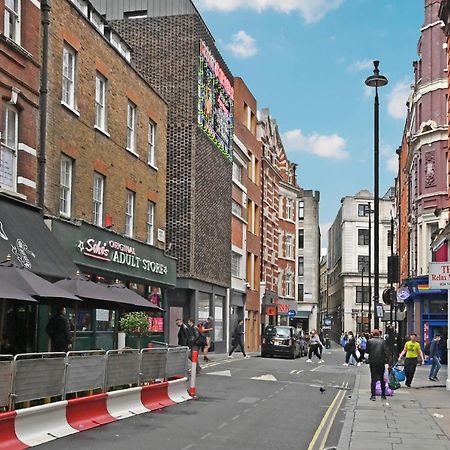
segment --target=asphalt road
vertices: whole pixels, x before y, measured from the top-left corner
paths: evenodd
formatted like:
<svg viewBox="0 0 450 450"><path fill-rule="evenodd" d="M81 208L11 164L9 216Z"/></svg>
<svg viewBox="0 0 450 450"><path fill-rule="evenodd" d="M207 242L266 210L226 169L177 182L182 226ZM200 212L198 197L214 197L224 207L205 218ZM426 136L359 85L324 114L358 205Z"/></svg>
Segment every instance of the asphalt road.
<svg viewBox="0 0 450 450"><path fill-rule="evenodd" d="M211 356L212 362L206 365L198 378L197 391L198 398L160 411L137 416L51 442L38 447L44 449L142 450L146 449L171 450L199 449L204 450L226 449L291 450L315 450L335 446L338 441L342 424L342 409L353 385L356 368L342 368L343 351L324 352L325 364L307 364L304 357L296 360L253 357L244 359L239 355L232 359L216 360ZM325 392L320 392L321 385L326 388Z"/></svg>

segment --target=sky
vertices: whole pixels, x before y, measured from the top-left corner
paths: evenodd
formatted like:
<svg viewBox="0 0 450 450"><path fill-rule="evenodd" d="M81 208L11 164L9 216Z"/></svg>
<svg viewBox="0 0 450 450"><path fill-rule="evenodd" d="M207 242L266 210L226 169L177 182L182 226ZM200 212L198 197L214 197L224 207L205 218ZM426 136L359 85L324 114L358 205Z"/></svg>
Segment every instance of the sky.
<svg viewBox="0 0 450 450"><path fill-rule="evenodd" d="M322 247L326 246L327 231L337 214L342 196L351 196L363 189L373 190L373 111L374 91L364 85L364 80L373 73L373 60L380 60L380 73L388 78L389 84L380 90L380 196L393 184L397 169L397 157L394 151L400 146L406 115L406 102L413 79L412 62L417 59L417 44L424 18L424 0L193 0L216 40L217 46L233 74L243 78L257 100L259 109L269 107L272 117L277 120L289 160L298 164L298 182L302 188L321 191L320 220L322 232Z"/></svg>

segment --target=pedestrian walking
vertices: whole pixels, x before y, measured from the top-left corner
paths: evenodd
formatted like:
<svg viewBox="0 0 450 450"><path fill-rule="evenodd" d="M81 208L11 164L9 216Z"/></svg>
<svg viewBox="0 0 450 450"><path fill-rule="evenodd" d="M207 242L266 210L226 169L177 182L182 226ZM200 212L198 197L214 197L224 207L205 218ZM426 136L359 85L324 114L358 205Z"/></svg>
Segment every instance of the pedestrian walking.
<svg viewBox="0 0 450 450"><path fill-rule="evenodd" d="M429 355L432 361L432 364L429 375L429 380L434 381L439 381L437 375L441 367L440 356L440 344L441 336L438 334L436 334L430 346L430 351Z"/></svg>
<svg viewBox="0 0 450 450"><path fill-rule="evenodd" d="M370 400L375 401L376 384L378 380L380 382L381 390L381 398L386 400L386 385L384 377L384 373L388 366L388 348L386 342L380 337L381 333L378 329L375 329L371 332L373 337L368 340L366 350L369 356L369 363L371 378L371 395Z"/></svg>
<svg viewBox="0 0 450 450"><path fill-rule="evenodd" d="M66 316L66 308L63 306L58 306L54 315L50 319L46 327L46 334L50 337L51 341L51 352L67 352L71 347L72 341L69 322Z"/></svg>
<svg viewBox="0 0 450 450"><path fill-rule="evenodd" d="M361 363L364 362L365 358L365 354L367 345L367 340L364 334L362 333L358 336L357 343L357 347L360 354L359 362Z"/></svg>
<svg viewBox="0 0 450 450"><path fill-rule="evenodd" d="M399 359L405 357L404 366L405 374L406 376L405 385L410 388L416 369L420 356L420 363L422 364L424 361L424 356L419 344L417 341L417 336L414 332L410 336L410 340L406 342L404 348L400 354Z"/></svg>
<svg viewBox="0 0 450 450"><path fill-rule="evenodd" d="M238 346L240 347L242 354L243 352L244 357L247 357L244 346L244 328L243 321L242 319L238 321L238 322L232 335L232 346L229 353L229 357L232 357L233 352L235 351Z"/></svg>
<svg viewBox="0 0 450 450"><path fill-rule="evenodd" d="M188 345L189 339L189 332L188 327L183 321L181 318L177 318L179 319L176 319L176 324L179 328L178 335L178 345L181 346L190 346Z"/></svg>
<svg viewBox="0 0 450 450"><path fill-rule="evenodd" d="M348 340L344 348L346 355L345 363L343 365L348 367L350 359L352 356L359 367L360 363L358 362L358 358L356 354L356 341L354 337L353 333L349 332L348 335Z"/></svg>
<svg viewBox="0 0 450 450"><path fill-rule="evenodd" d="M208 354L210 347L211 349L211 344L212 340L211 335L213 331L213 319L212 317L208 317L207 321L206 321L202 324L203 328L202 332L205 336L206 340L206 342L203 348L203 358L205 362L209 362Z"/></svg>
<svg viewBox="0 0 450 450"><path fill-rule="evenodd" d="M311 359L313 354L316 355L319 360L318 362L320 363L324 363L324 361L321 356L323 347L323 343L321 341L319 337L316 333L316 330L312 330L310 333L309 345L308 358L306 362L308 363L312 363L312 359Z"/></svg>
<svg viewBox="0 0 450 450"><path fill-rule="evenodd" d="M190 353L189 358L192 362L192 351L197 351L198 352L202 345L204 345L206 341L204 337L195 324L194 320L192 318L188 320L188 325L187 329L188 333L188 346L190 349ZM197 361L197 373L201 372L201 367L199 361Z"/></svg>

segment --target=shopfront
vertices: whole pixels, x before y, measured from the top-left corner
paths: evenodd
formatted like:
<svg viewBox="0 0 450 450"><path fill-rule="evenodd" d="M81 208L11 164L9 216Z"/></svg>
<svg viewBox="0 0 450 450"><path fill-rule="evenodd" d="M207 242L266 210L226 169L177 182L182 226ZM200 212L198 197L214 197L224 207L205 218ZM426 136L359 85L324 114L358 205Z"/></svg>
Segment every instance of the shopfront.
<svg viewBox="0 0 450 450"><path fill-rule="evenodd" d="M411 294L405 302L407 314L407 335L414 332L420 337L420 342L423 348L426 343L432 340L436 334L440 334L442 345L446 344L448 332L447 313L448 302L447 297L447 290L430 289L428 282L428 276L408 279L405 284L409 289ZM447 351L441 351L442 356L446 363Z"/></svg>
<svg viewBox="0 0 450 450"><path fill-rule="evenodd" d="M22 202L0 195L0 262L9 260L19 267L24 267L51 282L76 274L77 268L58 241L52 234L44 222L39 209ZM43 303L20 301L16 299L2 299L2 290L0 285L0 334L6 337L9 343L18 352L33 352L37 350L37 317L41 308L47 308Z"/></svg>
<svg viewBox="0 0 450 450"><path fill-rule="evenodd" d="M161 309L150 314L149 323L150 340L167 341L168 337L167 323L168 319L167 296L168 290L176 285L176 267L175 260L165 255L163 251L157 248L81 221L76 224L54 219L51 222L51 230L82 274L89 276L92 281L110 284L121 282ZM75 348L79 350L100 348L108 350L118 347L119 319L121 314L134 309L129 306L119 308L103 303L99 304L94 301L85 301L82 305L68 311L69 320L75 336ZM49 310L40 313L40 320L44 322L48 320ZM126 345L132 347L137 346L132 338L128 338Z"/></svg>

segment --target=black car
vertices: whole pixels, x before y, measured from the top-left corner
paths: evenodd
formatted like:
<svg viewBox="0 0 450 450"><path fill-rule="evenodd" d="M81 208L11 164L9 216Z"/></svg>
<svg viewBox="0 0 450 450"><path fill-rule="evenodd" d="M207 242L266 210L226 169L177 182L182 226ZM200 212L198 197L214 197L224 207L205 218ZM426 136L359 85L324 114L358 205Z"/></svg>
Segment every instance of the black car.
<svg viewBox="0 0 450 450"><path fill-rule="evenodd" d="M301 334L294 327L288 326L280 326L270 325L265 328L262 338L261 349L261 357L272 356L287 356L292 359L302 356L306 353L306 344Z"/></svg>

